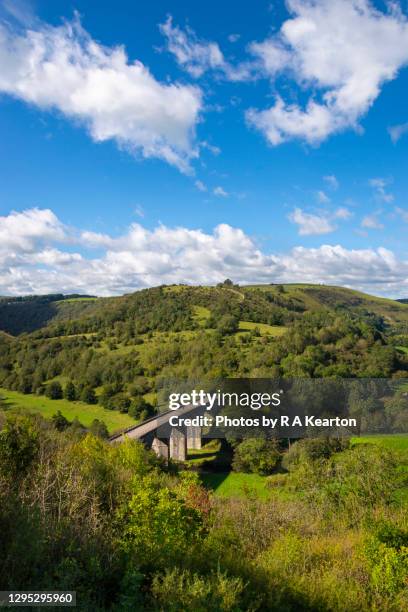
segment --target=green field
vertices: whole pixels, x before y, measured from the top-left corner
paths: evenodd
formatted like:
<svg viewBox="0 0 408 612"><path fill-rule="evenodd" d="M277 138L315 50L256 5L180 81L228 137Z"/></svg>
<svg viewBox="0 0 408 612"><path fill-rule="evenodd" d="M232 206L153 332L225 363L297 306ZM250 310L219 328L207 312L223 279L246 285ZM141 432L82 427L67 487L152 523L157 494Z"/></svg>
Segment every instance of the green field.
<svg viewBox="0 0 408 612"><path fill-rule="evenodd" d="M408 434L385 434L383 435L373 435L357 437L352 439L352 444L363 443L374 443L398 452L404 454L406 453L407 460L408 462Z"/></svg>
<svg viewBox="0 0 408 612"><path fill-rule="evenodd" d="M95 418L104 421L110 433L127 427L131 425L135 424L135 420L126 414L115 411L107 410L98 405L91 405L80 402L70 402L64 399L58 400L52 400L44 396L39 396L31 394L25 394L0 388L0 399L4 402L6 406L20 408L32 412L40 413L45 418L50 418L59 410L70 421L77 417L84 426L89 426Z"/></svg>
<svg viewBox="0 0 408 612"><path fill-rule="evenodd" d="M267 486L268 478L257 474L249 474L233 472L227 473L220 473L202 474L201 477L204 484L208 488L213 490L217 496L224 497L240 497L253 496L262 499L267 499L271 496L272 492Z"/></svg>

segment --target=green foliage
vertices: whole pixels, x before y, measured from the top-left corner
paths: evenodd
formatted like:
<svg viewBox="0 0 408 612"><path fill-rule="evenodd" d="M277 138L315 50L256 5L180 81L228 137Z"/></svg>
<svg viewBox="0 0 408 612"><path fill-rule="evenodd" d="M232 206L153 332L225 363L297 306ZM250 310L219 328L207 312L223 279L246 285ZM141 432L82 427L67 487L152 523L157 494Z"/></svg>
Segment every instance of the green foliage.
<svg viewBox="0 0 408 612"><path fill-rule="evenodd" d="M198 540L202 524L199 512L195 509L187 506L183 500L176 492L163 487L160 479L151 475L143 479L135 481L130 500L120 509L118 518L121 523L126 516L126 527L123 533L122 542L125 551L135 556L139 563L156 566L162 566L171 561L180 562Z"/></svg>
<svg viewBox="0 0 408 612"><path fill-rule="evenodd" d="M238 317L231 315L225 314L227 315L222 316L216 326L217 331L222 335L229 335L233 334L237 332L239 328L239 321Z"/></svg>
<svg viewBox="0 0 408 612"><path fill-rule="evenodd" d="M19 478L25 474L36 457L38 452L38 434L29 418L20 417L15 419L8 418L5 424L0 431L0 474L10 479L10 484L13 485L14 480Z"/></svg>
<svg viewBox="0 0 408 612"><path fill-rule="evenodd" d="M55 400L62 399L63 395L63 391L61 385L58 381L53 381L48 385L47 386L46 391L45 393L48 398Z"/></svg>
<svg viewBox="0 0 408 612"><path fill-rule="evenodd" d="M90 386L86 386L82 391L80 397L81 401L82 401L88 404L96 404L97 402L97 398L94 389Z"/></svg>
<svg viewBox="0 0 408 612"><path fill-rule="evenodd" d="M261 438L251 438L243 441L234 449L233 468L236 471L248 472L263 475L270 474L276 466L280 456L276 440L268 440Z"/></svg>
<svg viewBox="0 0 408 612"><path fill-rule="evenodd" d="M242 609L240 605L241 596L244 589L244 584L241 578L233 578L219 572L206 576L202 576L190 570L167 570L163 575L154 575L152 586L152 599L159 609L168 612L178 612L182 610L186 612L219 612L234 611Z"/></svg>
<svg viewBox="0 0 408 612"><path fill-rule="evenodd" d="M64 398L71 402L76 400L77 398L77 393L76 388L73 382L69 381L66 385L64 391Z"/></svg>
<svg viewBox="0 0 408 612"><path fill-rule="evenodd" d="M60 410L58 410L52 417L52 422L55 428L59 431L63 431L68 428L70 424L68 420L62 414Z"/></svg>

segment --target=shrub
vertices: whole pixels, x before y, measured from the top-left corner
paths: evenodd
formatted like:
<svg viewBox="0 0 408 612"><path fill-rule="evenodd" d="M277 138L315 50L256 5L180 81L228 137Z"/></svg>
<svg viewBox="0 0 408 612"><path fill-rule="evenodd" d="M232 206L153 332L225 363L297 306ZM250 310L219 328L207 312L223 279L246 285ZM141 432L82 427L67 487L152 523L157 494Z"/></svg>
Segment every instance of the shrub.
<svg viewBox="0 0 408 612"><path fill-rule="evenodd" d="M46 396L53 400L62 399L63 395L63 393L61 385L58 381L52 381L46 388L46 393L45 391Z"/></svg>
<svg viewBox="0 0 408 612"><path fill-rule="evenodd" d="M250 438L242 442L235 448L232 466L235 471L255 473L263 475L270 474L276 466L280 456L276 441L272 440L267 440L260 438Z"/></svg>
<svg viewBox="0 0 408 612"><path fill-rule="evenodd" d="M154 575L152 586L152 593L154 601L160 605L160 609L164 609L168 612L208 612L224 612L243 609L240 605L240 600L245 586L241 578L230 577L220 572L205 577L188 570L170 569L163 575Z"/></svg>

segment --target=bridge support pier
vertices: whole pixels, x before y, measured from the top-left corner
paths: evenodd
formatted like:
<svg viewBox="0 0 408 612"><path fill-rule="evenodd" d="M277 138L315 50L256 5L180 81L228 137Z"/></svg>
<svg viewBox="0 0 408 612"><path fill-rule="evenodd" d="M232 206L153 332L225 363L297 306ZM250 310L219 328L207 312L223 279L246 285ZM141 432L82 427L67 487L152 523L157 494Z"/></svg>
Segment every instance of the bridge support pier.
<svg viewBox="0 0 408 612"><path fill-rule="evenodd" d="M175 428L172 428L170 436L170 442L169 446L170 450L170 458L176 461L185 461L187 457L187 440L186 436L183 431Z"/></svg>
<svg viewBox="0 0 408 612"><path fill-rule="evenodd" d="M202 448L201 435L201 426L189 426L185 429L187 429L187 449L193 449L197 450Z"/></svg>
<svg viewBox="0 0 408 612"><path fill-rule="evenodd" d="M163 441L156 437L155 437L152 442L151 449L155 452L158 457L162 457L167 461L169 458L169 448L167 444Z"/></svg>

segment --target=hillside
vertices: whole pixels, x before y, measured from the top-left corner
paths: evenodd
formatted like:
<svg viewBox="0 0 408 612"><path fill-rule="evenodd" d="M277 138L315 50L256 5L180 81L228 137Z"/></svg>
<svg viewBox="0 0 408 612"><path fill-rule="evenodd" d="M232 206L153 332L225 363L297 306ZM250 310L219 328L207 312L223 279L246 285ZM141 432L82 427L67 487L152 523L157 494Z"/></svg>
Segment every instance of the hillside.
<svg viewBox="0 0 408 612"><path fill-rule="evenodd" d="M408 377L408 305L342 288L311 285L266 285L238 287L229 282L217 287L168 286L148 289L124 296L108 298L47 296L0 301L0 393L9 402L50 415L53 404L68 417L81 416L84 423L89 421L86 406L99 406L98 418L115 427L110 411L115 410L132 419L146 418L157 410L158 391L163 381L176 378L263 377ZM44 394L52 402L44 404Z"/></svg>
<svg viewBox="0 0 408 612"><path fill-rule="evenodd" d="M97 298L89 296L71 296L55 295L33 296L18 298L0 298L0 330L13 335L30 332L61 322L82 321L83 326L95 319L102 325L109 321L121 320L137 316L135 309L139 308L143 311L158 294L167 296L169 309L173 307L176 300L183 309L193 306L212 309L227 296L233 306L238 307L249 321L268 324L279 323L284 319L299 317L302 313L325 311L366 316L374 315L383 318L385 324L391 326L408 325L408 305L401 300L397 301L373 296L349 289L333 286L298 284L268 285L209 287L172 286L140 291L130 295L108 298Z"/></svg>

